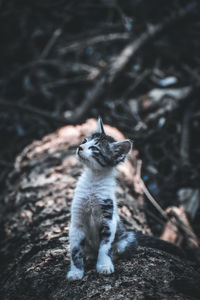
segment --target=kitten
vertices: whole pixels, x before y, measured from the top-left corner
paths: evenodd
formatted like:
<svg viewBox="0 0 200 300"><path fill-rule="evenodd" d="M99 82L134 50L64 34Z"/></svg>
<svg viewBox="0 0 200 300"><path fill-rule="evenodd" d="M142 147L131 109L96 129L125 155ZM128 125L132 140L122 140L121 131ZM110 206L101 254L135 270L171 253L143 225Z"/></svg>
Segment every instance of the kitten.
<svg viewBox="0 0 200 300"><path fill-rule="evenodd" d="M98 118L98 130L83 141L78 148L76 153L77 157L85 166L85 168L77 183L72 203L71 214L71 223L69 235L70 239L70 257L71 265L70 270L67 274L67 280L81 280L84 274L84 256L89 255L97 258L96 269L99 274L110 274L114 272L113 257L117 257L131 255L137 247L138 243L157 248L171 252L171 246L175 248L175 246L155 238L145 236L131 231L127 231L121 222L118 213L115 197L115 168L119 163L123 162L132 148L132 144L130 140L125 140L117 143L112 137L105 134L101 118Z"/></svg>

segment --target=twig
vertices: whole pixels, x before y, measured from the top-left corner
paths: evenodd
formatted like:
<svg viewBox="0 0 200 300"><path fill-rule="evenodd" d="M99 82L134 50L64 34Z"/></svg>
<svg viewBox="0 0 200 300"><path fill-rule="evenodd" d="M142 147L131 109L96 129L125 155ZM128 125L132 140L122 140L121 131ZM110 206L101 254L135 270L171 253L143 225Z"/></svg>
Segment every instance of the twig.
<svg viewBox="0 0 200 300"><path fill-rule="evenodd" d="M100 70L98 68L85 64L79 63L76 63L72 64L68 64L68 69L78 73L79 74L83 74L80 72L87 72L86 76L84 75L80 75L76 77L70 78L72 79L65 78L59 79L55 81L48 82L43 84L44 87L49 89L64 85L64 86L78 82L79 82L82 80L94 80L99 74Z"/></svg>
<svg viewBox="0 0 200 300"><path fill-rule="evenodd" d="M62 33L62 31L59 27L59 29L56 29L53 33L53 34L45 47L42 52L40 56L40 59L43 59L47 57L50 51L54 45L56 41Z"/></svg>
<svg viewBox="0 0 200 300"><path fill-rule="evenodd" d="M166 213L165 212L153 197L148 190L144 183L144 182L141 177L141 173L142 161L140 160L138 160L137 165L136 175L143 191L146 196L152 204L163 217L166 221L167 220L169 219Z"/></svg>
<svg viewBox="0 0 200 300"><path fill-rule="evenodd" d="M160 213L164 218L165 220L169 220L168 219L167 215L161 207L152 196L145 185L142 179L141 181L141 185L143 190L145 194L149 200L153 205Z"/></svg>
<svg viewBox="0 0 200 300"><path fill-rule="evenodd" d="M85 48L99 43L106 42L111 42L115 40L125 40L130 39L131 35L130 33L110 33L112 34L102 35L101 35L85 39L73 43L63 48L59 51L61 55L65 54L76 49L80 50L81 48Z"/></svg>

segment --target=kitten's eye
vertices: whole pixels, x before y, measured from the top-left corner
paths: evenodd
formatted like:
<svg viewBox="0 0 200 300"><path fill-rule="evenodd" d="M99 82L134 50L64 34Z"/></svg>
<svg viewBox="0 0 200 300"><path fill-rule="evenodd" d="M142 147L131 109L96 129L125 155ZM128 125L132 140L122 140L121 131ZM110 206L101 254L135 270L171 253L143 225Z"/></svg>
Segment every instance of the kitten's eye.
<svg viewBox="0 0 200 300"><path fill-rule="evenodd" d="M91 150L99 152L99 149L95 146L90 146L89 149L91 149Z"/></svg>
<svg viewBox="0 0 200 300"><path fill-rule="evenodd" d="M81 143L82 144L86 143L87 141L86 137Z"/></svg>

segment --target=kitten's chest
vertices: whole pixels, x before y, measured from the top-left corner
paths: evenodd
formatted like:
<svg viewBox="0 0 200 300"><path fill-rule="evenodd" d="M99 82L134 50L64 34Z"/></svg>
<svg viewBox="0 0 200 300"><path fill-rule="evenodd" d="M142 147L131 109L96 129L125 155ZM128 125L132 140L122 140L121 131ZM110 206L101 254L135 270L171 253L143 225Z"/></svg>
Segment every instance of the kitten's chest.
<svg viewBox="0 0 200 300"><path fill-rule="evenodd" d="M83 173L79 180L75 191L74 200L74 206L75 210L79 210L81 212L79 215L84 222L91 220L99 220L101 217L102 211L101 207L102 203L105 199L109 198L114 199L114 182L113 178L109 178L103 177L101 179L93 177L88 175L88 173Z"/></svg>
<svg viewBox="0 0 200 300"><path fill-rule="evenodd" d="M91 195L84 201L82 214L81 218L81 222L83 226L83 230L84 230L86 235L88 244L94 248L96 244L97 249L98 248L99 240L99 231L102 221L101 207L100 206L99 199L95 196L97 195Z"/></svg>
<svg viewBox="0 0 200 300"><path fill-rule="evenodd" d="M88 196L83 202L83 209L85 213L86 214L93 215L95 215L93 216L98 215L100 208L100 201L96 195L93 194L89 195Z"/></svg>

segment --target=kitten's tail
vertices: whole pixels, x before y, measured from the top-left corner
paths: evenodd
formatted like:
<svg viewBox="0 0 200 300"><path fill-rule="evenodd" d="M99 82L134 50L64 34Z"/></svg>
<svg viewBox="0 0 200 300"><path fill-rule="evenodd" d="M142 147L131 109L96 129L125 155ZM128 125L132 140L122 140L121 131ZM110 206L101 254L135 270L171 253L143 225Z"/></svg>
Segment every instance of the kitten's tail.
<svg viewBox="0 0 200 300"><path fill-rule="evenodd" d="M179 247L174 244L170 243L155 237L142 234L143 233L136 232L135 235L139 246L149 247L152 248L164 251L169 253L180 257L183 258L185 257L185 254L183 250Z"/></svg>

